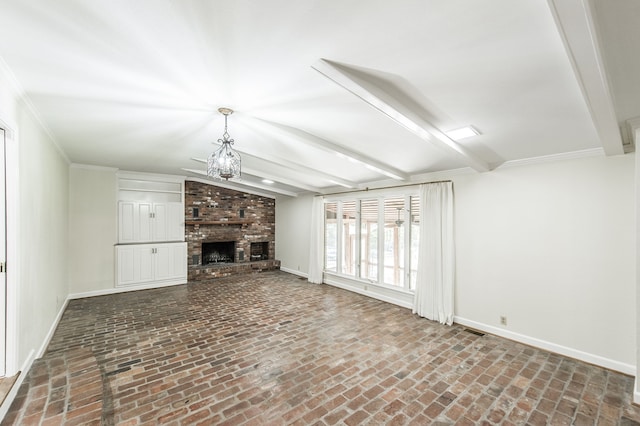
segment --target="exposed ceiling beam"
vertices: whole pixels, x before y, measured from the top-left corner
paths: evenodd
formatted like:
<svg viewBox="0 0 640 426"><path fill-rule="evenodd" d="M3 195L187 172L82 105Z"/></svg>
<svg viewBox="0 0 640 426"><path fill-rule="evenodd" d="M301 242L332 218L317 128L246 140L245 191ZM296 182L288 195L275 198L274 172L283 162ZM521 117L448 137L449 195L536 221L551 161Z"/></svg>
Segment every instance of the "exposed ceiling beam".
<svg viewBox="0 0 640 426"><path fill-rule="evenodd" d="M360 78L346 66L324 59L320 59L311 67L332 81L358 97L412 132L424 140L437 145L449 152L453 153L470 167L477 171L482 172L490 170L489 164L452 139L432 124L422 118L399 100L375 85Z"/></svg>
<svg viewBox="0 0 640 426"><path fill-rule="evenodd" d="M285 178L268 173L267 173L262 170L254 169L246 166L242 166L242 171L254 176L267 179L294 187L313 192L320 193L320 188L295 181L291 179ZM190 158L195 161L200 163L207 164L207 160L198 158Z"/></svg>
<svg viewBox="0 0 640 426"><path fill-rule="evenodd" d="M602 57L600 51L599 42L591 10L587 0L548 0L549 5L572 66L606 155L616 155L624 153L623 141L617 119Z"/></svg>
<svg viewBox="0 0 640 426"><path fill-rule="evenodd" d="M310 168L286 159L280 158L270 154L266 151L259 152L244 145L242 150L234 148L243 155L251 156L261 162L270 163L279 167L283 167L322 179L330 183L337 184L344 187L350 188L354 188L358 185L355 183L330 174L325 173L316 169ZM247 119L247 116L241 118L243 121Z"/></svg>
<svg viewBox="0 0 640 426"><path fill-rule="evenodd" d="M409 176L405 173L379 161L343 147L297 128L270 121L257 118L245 121L245 124L255 126L256 129L262 132L268 132L280 138L287 138L322 150L329 153L341 156L364 166L390 178L403 181L409 179Z"/></svg>
<svg viewBox="0 0 640 426"><path fill-rule="evenodd" d="M297 198L297 193L252 182L246 181L215 181L208 178L206 179L202 179L201 181L209 184L235 190L243 191L245 187L256 188L270 192ZM206 171L186 168L182 168L181 170L197 175L207 177ZM260 195L271 196L253 191L253 193Z"/></svg>

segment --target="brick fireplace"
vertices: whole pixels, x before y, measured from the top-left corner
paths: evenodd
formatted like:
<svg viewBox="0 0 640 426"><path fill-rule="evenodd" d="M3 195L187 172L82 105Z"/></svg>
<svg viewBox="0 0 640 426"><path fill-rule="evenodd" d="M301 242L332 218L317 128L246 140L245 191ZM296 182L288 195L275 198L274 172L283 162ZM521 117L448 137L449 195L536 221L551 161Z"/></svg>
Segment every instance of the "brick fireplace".
<svg viewBox="0 0 640 426"><path fill-rule="evenodd" d="M194 181L187 181L185 183L185 226L188 249L188 281L204 280L241 273L274 269L279 269L280 263L275 257L275 199L255 195Z"/></svg>

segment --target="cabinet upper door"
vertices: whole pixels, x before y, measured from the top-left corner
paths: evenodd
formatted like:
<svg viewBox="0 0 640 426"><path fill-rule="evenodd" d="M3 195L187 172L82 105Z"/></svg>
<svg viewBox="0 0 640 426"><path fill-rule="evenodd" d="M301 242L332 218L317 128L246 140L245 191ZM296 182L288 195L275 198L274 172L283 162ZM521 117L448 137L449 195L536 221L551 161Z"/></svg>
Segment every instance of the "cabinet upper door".
<svg viewBox="0 0 640 426"><path fill-rule="evenodd" d="M155 242L184 241L184 208L182 202L155 203L134 201L119 201L119 207L118 226L119 232L117 241L121 244Z"/></svg>
<svg viewBox="0 0 640 426"><path fill-rule="evenodd" d="M131 201L121 201L119 204L118 227L119 231L118 238L118 243L127 243L148 242L152 241L152 204L148 203Z"/></svg>
<svg viewBox="0 0 640 426"><path fill-rule="evenodd" d="M165 241L184 241L184 208L182 202L169 202L165 203L154 203L154 241L158 242Z"/></svg>

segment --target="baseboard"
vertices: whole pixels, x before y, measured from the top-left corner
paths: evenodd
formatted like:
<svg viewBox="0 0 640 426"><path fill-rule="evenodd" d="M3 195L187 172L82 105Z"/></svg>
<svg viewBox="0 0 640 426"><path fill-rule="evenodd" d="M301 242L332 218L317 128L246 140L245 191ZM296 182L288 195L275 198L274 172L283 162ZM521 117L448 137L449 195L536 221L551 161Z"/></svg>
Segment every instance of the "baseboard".
<svg viewBox="0 0 640 426"><path fill-rule="evenodd" d="M164 287L171 286L187 284L187 280L178 280L180 281L175 281L160 283L155 282L147 284L133 286L121 287L116 287L112 288L79 293L75 293L69 294L67 298L70 300L90 297L108 295L127 292L132 291L144 290Z"/></svg>
<svg viewBox="0 0 640 426"><path fill-rule="evenodd" d="M29 354L18 373L18 377L16 381L0 406L0 422L2 422L17 395L18 391L27 375L35 359L35 350L32 349Z"/></svg>
<svg viewBox="0 0 640 426"><path fill-rule="evenodd" d="M287 268L281 266L280 269L281 271L295 275L305 278L308 278L308 274L300 271Z"/></svg>
<svg viewBox="0 0 640 426"><path fill-rule="evenodd" d="M61 319L68 304L69 299L67 298L62 305L59 310L56 316L49 329L49 330L42 343L37 354L36 358L41 358L44 354L54 334Z"/></svg>
<svg viewBox="0 0 640 426"><path fill-rule="evenodd" d="M557 344L543 340L510 331L497 327L455 316L453 322L472 328L525 344L552 352L602 367L629 375L636 376L636 366L624 363ZM634 395L634 400L640 398L640 393L636 392Z"/></svg>
<svg viewBox="0 0 640 426"><path fill-rule="evenodd" d="M640 404L640 391L638 390L640 385L638 378L638 376L636 375L634 384L633 403L638 404Z"/></svg>

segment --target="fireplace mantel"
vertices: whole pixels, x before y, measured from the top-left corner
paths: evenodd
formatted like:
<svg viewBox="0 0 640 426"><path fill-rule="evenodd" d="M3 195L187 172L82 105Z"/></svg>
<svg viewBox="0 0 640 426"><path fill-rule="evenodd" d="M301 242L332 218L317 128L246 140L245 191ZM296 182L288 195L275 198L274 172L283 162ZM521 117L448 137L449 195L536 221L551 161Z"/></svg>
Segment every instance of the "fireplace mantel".
<svg viewBox="0 0 640 426"><path fill-rule="evenodd" d="M185 225L229 225L248 225L254 223L253 221L245 220L217 220L213 221L195 220L189 220L185 221Z"/></svg>

